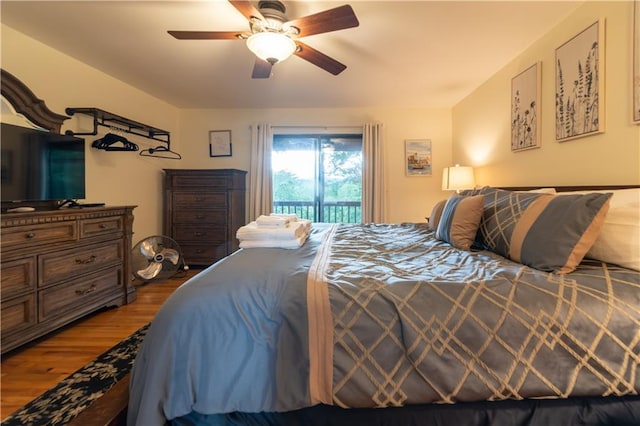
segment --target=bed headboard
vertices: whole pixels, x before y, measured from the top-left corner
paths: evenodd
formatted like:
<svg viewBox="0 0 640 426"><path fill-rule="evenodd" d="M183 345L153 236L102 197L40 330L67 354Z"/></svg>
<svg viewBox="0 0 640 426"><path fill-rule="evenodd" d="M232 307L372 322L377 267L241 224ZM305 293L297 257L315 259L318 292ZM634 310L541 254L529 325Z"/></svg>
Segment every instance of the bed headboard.
<svg viewBox="0 0 640 426"><path fill-rule="evenodd" d="M595 191L612 190L621 189L640 188L640 184L631 184L629 185L591 185L569 186L556 186L550 185L548 186L544 185L532 186L502 187L498 187L501 189L516 191L525 191L537 189L542 188L555 188L557 192L585 191Z"/></svg>

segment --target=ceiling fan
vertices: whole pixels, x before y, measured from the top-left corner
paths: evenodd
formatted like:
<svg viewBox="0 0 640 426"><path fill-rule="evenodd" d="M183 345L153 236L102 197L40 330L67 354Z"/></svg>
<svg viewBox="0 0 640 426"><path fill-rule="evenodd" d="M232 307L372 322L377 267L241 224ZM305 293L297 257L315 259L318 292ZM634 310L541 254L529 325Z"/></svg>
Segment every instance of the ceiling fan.
<svg viewBox="0 0 640 426"><path fill-rule="evenodd" d="M285 18L286 8L282 2L277 0L260 0L257 9L250 1L238 0L228 0L243 15L249 20L249 32L225 31L167 31L170 35L180 40L206 40L229 39L246 40L248 48L256 55L252 78L268 78L271 74L272 66L294 54L334 75L337 75L346 69L345 65L300 41L298 38L355 27L360 25L350 5L345 5L289 21Z"/></svg>

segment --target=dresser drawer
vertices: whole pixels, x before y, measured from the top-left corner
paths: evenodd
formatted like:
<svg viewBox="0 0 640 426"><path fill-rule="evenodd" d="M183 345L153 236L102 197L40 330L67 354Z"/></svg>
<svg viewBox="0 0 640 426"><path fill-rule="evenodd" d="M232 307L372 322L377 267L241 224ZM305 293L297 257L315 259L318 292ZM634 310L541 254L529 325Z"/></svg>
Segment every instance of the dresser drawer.
<svg viewBox="0 0 640 426"><path fill-rule="evenodd" d="M80 239L99 236L103 235L120 234L122 233L124 228L122 216L112 216L114 217L109 217L94 219L85 219L80 221Z"/></svg>
<svg viewBox="0 0 640 426"><path fill-rule="evenodd" d="M124 258L123 247L120 240L94 245L88 245L71 250L60 252L54 252L39 256L39 269L40 273L38 279L38 286L48 285L65 278L91 272L116 263L122 263Z"/></svg>
<svg viewBox="0 0 640 426"><path fill-rule="evenodd" d="M47 244L60 242L73 241L77 240L77 228L76 221L62 221L57 223L30 225L2 228L0 231L2 250L12 247L41 244Z"/></svg>
<svg viewBox="0 0 640 426"><path fill-rule="evenodd" d="M109 269L45 289L38 292L38 319L41 323L54 317L69 315L77 316L93 310L105 300L109 294L122 295L123 289L123 275L121 265Z"/></svg>
<svg viewBox="0 0 640 426"><path fill-rule="evenodd" d="M36 324L36 314L35 293L17 297L1 303L0 330L4 345L4 340L8 335L19 332Z"/></svg>
<svg viewBox="0 0 640 426"><path fill-rule="evenodd" d="M207 266L223 258L227 255L227 250L226 243L217 246L213 245L205 245L189 244L181 245L181 248L184 260L187 265L203 265Z"/></svg>
<svg viewBox="0 0 640 426"><path fill-rule="evenodd" d="M36 260L34 256L14 260L2 262L0 274L1 282L1 295L3 300L21 293L35 290L36 286Z"/></svg>
<svg viewBox="0 0 640 426"><path fill-rule="evenodd" d="M178 175L176 176L172 176L172 186L176 189L188 189L196 187L201 188L219 188L225 190L233 186L233 180L231 177L223 176L207 176L204 178L201 176L194 176Z"/></svg>
<svg viewBox="0 0 640 426"><path fill-rule="evenodd" d="M174 213L174 223L179 224L207 225L212 224L226 228L227 212L223 210L212 210L208 211L204 210L181 210Z"/></svg>
<svg viewBox="0 0 640 426"><path fill-rule="evenodd" d="M225 192L203 192L199 193L191 192L175 192L173 195L173 201L174 209L178 210L183 209L217 209L226 211L227 207L227 196Z"/></svg>
<svg viewBox="0 0 640 426"><path fill-rule="evenodd" d="M136 292L130 280L130 257L133 220L133 206L108 206L86 209L70 209L37 210L33 212L2 214L0 220L2 250L0 256L1 335L0 350L5 353L46 334L101 308L120 305L131 302L136 299Z"/></svg>
<svg viewBox="0 0 640 426"><path fill-rule="evenodd" d="M238 242L235 238L235 233L238 228L246 223L245 212L245 189L246 171L231 169L164 169L164 207L163 232L178 242L182 250L186 263L190 265L209 265L222 258L238 248Z"/></svg>
<svg viewBox="0 0 640 426"><path fill-rule="evenodd" d="M198 243L205 243L213 245L223 244L226 240L226 228L222 227L202 227L187 225L182 225L178 224L173 226L173 234L178 238L178 242L183 241Z"/></svg>

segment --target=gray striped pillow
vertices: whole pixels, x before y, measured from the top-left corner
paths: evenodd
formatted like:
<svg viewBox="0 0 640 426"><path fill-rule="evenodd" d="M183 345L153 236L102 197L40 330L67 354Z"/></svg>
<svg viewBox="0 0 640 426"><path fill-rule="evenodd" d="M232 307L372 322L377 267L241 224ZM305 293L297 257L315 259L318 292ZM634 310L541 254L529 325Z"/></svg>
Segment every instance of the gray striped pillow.
<svg viewBox="0 0 640 426"><path fill-rule="evenodd" d="M608 210L611 194L594 193L581 195L556 195L508 191L491 188L484 188L480 191L484 196L484 210L479 229L479 235L485 248L510 259L543 271L553 272L562 274L572 272L582 260L597 238Z"/></svg>

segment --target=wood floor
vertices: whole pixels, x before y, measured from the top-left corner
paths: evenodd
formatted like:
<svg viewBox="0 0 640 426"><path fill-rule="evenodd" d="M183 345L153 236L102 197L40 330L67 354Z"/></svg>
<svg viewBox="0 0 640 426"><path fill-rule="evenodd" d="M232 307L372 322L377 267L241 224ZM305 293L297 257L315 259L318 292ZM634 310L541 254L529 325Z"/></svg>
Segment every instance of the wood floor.
<svg viewBox="0 0 640 426"><path fill-rule="evenodd" d="M190 269L186 276L138 286L137 300L129 305L104 310L80 320L60 330L4 355L1 364L1 402L0 419L3 419L65 378L152 320L159 308L171 293L188 278L199 271Z"/></svg>

